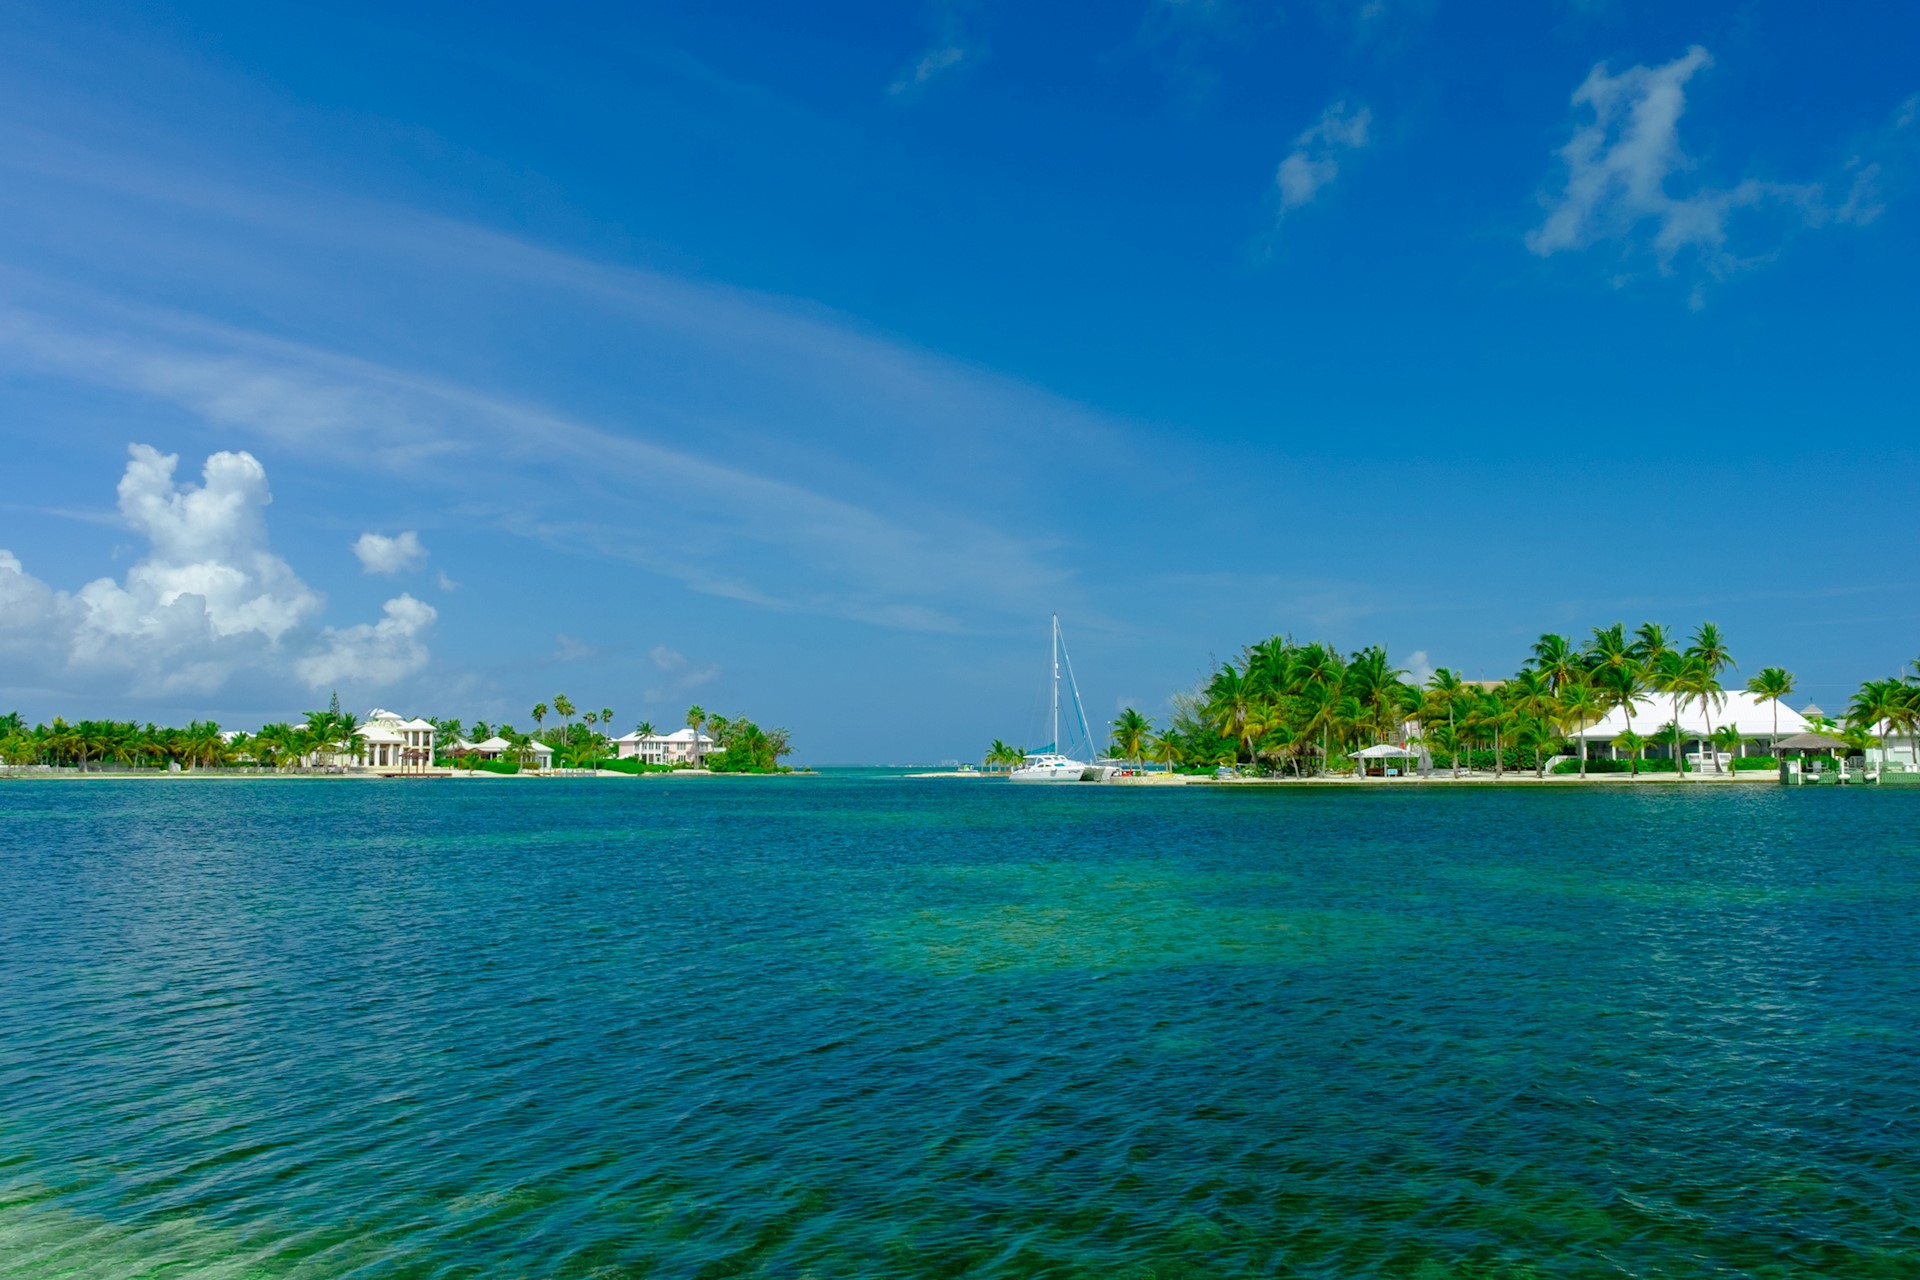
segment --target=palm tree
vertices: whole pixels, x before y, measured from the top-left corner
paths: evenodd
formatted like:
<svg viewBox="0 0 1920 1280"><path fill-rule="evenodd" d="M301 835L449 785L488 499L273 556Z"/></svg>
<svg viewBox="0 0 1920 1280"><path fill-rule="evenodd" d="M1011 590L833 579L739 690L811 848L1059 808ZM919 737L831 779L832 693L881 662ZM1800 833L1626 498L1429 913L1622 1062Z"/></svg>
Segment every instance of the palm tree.
<svg viewBox="0 0 1920 1280"><path fill-rule="evenodd" d="M1424 733L1429 744L1438 746L1450 755L1450 766L1452 775L1456 780L1459 775L1462 750L1466 744L1464 737L1458 728L1451 723L1435 725Z"/></svg>
<svg viewBox="0 0 1920 1280"><path fill-rule="evenodd" d="M1681 774L1685 772L1681 749L1686 735L1676 719L1669 722L1650 737L1651 741L1666 745L1671 752L1676 766L1676 772Z"/></svg>
<svg viewBox="0 0 1920 1280"><path fill-rule="evenodd" d="M1542 724L1549 724L1559 709L1550 680L1542 673L1532 668L1524 668L1507 682L1507 702L1514 712L1530 721ZM1537 779L1544 776L1543 760L1538 748L1542 738L1537 733L1531 735L1534 742L1534 760Z"/></svg>
<svg viewBox="0 0 1920 1280"><path fill-rule="evenodd" d="M1757 699L1772 703L1772 736L1770 742L1770 750L1778 738L1778 710L1780 700L1794 691L1794 679L1793 674L1779 667L1765 667L1746 682L1745 689Z"/></svg>
<svg viewBox="0 0 1920 1280"><path fill-rule="evenodd" d="M1895 728L1893 721L1902 718L1909 684L1895 678L1883 680L1871 680L1864 682L1853 698L1846 713L1848 727L1870 734L1884 723L1889 731Z"/></svg>
<svg viewBox="0 0 1920 1280"><path fill-rule="evenodd" d="M1496 780L1504 777L1504 761L1502 735L1504 728L1510 724L1511 714L1498 690L1485 690L1478 694L1469 713L1469 726L1486 732L1492 738Z"/></svg>
<svg viewBox="0 0 1920 1280"><path fill-rule="evenodd" d="M1436 741L1429 727L1429 721L1437 723L1440 710L1445 710L1448 728L1455 731L1453 735L1457 743L1458 736L1455 721L1456 710L1465 693L1465 685L1457 673L1447 668L1438 668L1428 680L1420 714L1425 735L1429 743ZM1458 777L1458 754L1453 748L1447 748L1453 756L1453 774Z"/></svg>
<svg viewBox="0 0 1920 1280"><path fill-rule="evenodd" d="M1716 749L1716 770L1719 771L1718 756L1721 750L1731 756L1737 753L1744 757L1745 739L1736 725L1726 724L1711 733L1710 738Z"/></svg>
<svg viewBox="0 0 1920 1280"><path fill-rule="evenodd" d="M1678 658L1680 654L1670 635L1660 623L1644 622L1635 630L1632 651L1633 655L1648 673L1650 684L1664 692L1670 692L1661 682L1661 673L1669 667L1669 658ZM1678 723L1681 713L1679 694L1673 694L1673 720Z"/></svg>
<svg viewBox="0 0 1920 1280"><path fill-rule="evenodd" d="M1702 622L1698 627L1686 652L1686 656L1700 660L1716 678L1729 667L1738 669L1717 626L1709 622Z"/></svg>
<svg viewBox="0 0 1920 1280"><path fill-rule="evenodd" d="M1591 683L1584 679L1576 679L1560 689L1558 700L1560 722L1563 726L1572 725L1575 733L1579 734L1580 776L1586 778L1588 761L1588 745L1583 732L1589 725L1602 719L1606 715L1602 697Z"/></svg>
<svg viewBox="0 0 1920 1280"><path fill-rule="evenodd" d="M1152 732L1152 722L1132 708L1126 708L1111 724L1112 733L1111 746L1124 759L1130 760L1138 768L1146 751L1146 744Z"/></svg>
<svg viewBox="0 0 1920 1280"><path fill-rule="evenodd" d="M554 712L563 718L563 730L561 742L565 744L567 736L570 731L570 722L575 710L574 704L563 694L554 696L552 703Z"/></svg>
<svg viewBox="0 0 1920 1280"><path fill-rule="evenodd" d="M546 703L536 703L530 713L537 726L536 733L540 731L538 726L542 726L549 709Z"/></svg>
<svg viewBox="0 0 1920 1280"><path fill-rule="evenodd" d="M702 728L707 723L707 715L701 706L695 705L690 707L686 715L686 726L693 730L694 739L690 746L690 758L696 766L701 762L701 754L699 750L699 738Z"/></svg>
<svg viewBox="0 0 1920 1280"><path fill-rule="evenodd" d="M1698 702L1703 712L1707 741L1712 742L1714 735L1712 713L1715 708L1724 704L1724 696L1715 671L1707 658L1691 653L1677 664L1677 668L1668 678L1669 688L1678 691L1688 700ZM1717 751L1713 755L1715 773L1724 773Z"/></svg>
<svg viewBox="0 0 1920 1280"><path fill-rule="evenodd" d="M1614 738L1613 745L1615 751L1625 750L1629 753L1631 776L1637 781L1638 767L1641 755L1647 744L1647 739L1630 729Z"/></svg>
<svg viewBox="0 0 1920 1280"><path fill-rule="evenodd" d="M1547 680L1556 693L1575 681L1584 673L1585 665L1579 652L1567 637L1550 633L1542 635L1532 647L1533 664Z"/></svg>
<svg viewBox="0 0 1920 1280"><path fill-rule="evenodd" d="M1182 755L1182 745L1178 734L1170 729L1154 734L1151 745L1154 758L1162 763L1170 774Z"/></svg>
<svg viewBox="0 0 1920 1280"><path fill-rule="evenodd" d="M1210 683L1206 713L1209 724L1222 736L1245 743L1251 760L1251 744L1253 736L1248 731L1248 723L1257 706L1258 692L1237 667L1229 664L1223 666Z"/></svg>

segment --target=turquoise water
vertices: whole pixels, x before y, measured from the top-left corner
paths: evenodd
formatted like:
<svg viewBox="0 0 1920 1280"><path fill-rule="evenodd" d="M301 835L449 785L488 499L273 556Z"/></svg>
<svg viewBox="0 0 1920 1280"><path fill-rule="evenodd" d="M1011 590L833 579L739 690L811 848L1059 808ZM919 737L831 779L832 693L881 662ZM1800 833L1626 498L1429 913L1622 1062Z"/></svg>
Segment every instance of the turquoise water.
<svg viewBox="0 0 1920 1280"><path fill-rule="evenodd" d="M524 782L0 782L0 1276L361 1277L1915 1276L1920 1251L1920 794L1848 789L1166 791L828 777Z"/></svg>

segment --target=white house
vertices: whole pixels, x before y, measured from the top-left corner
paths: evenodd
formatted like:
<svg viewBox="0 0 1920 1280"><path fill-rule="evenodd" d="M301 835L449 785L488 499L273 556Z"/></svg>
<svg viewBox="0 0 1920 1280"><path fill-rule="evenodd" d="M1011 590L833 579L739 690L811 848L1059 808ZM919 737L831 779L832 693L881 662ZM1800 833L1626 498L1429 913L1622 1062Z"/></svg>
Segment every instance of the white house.
<svg viewBox="0 0 1920 1280"><path fill-rule="evenodd" d="M1730 724L1738 729L1745 745L1738 754L1766 754L1770 741L1808 731L1811 727L1805 717L1783 704L1777 705L1742 690L1727 690L1715 702L1704 706L1697 700L1677 699L1661 692L1636 698L1630 720L1625 707L1613 707L1603 719L1568 734L1575 743L1606 744L1631 729L1643 737L1651 738L1671 723L1677 723L1689 740L1688 749L1707 738L1708 732ZM1654 754L1666 754L1662 746Z"/></svg>
<svg viewBox="0 0 1920 1280"><path fill-rule="evenodd" d="M462 739L453 745L453 751L471 753L483 759L495 760L508 759L518 760L522 757L520 751L502 737L496 735L478 743L469 743ZM551 768L554 752L550 746L533 740L526 749L529 766L535 769L543 770Z"/></svg>
<svg viewBox="0 0 1920 1280"><path fill-rule="evenodd" d="M433 763L436 729L430 722L419 718L405 720L393 712L377 708L367 714L366 721L353 732L360 743L359 762L370 768L428 767Z"/></svg>
<svg viewBox="0 0 1920 1280"><path fill-rule="evenodd" d="M645 763L669 765L675 763L698 765L715 748L714 738L690 728L683 728L664 735L631 733L616 740L617 756L622 759L636 758Z"/></svg>

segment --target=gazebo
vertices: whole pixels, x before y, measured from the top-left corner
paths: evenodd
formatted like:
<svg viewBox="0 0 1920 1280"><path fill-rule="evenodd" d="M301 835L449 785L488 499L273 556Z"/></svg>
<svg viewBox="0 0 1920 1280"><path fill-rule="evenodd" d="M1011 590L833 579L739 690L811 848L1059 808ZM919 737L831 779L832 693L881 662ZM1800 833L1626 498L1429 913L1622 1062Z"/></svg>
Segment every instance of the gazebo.
<svg viewBox="0 0 1920 1280"><path fill-rule="evenodd" d="M1820 733L1808 732L1781 739L1775 746L1776 754L1783 758L1789 756L1804 757L1821 753L1831 758L1838 751L1845 751L1849 745L1843 741Z"/></svg>
<svg viewBox="0 0 1920 1280"><path fill-rule="evenodd" d="M1370 762L1381 761L1381 776L1390 776L1384 761L1417 759L1419 753L1406 747L1389 744L1377 744L1352 753L1351 757L1357 764L1359 776L1363 778L1370 775Z"/></svg>

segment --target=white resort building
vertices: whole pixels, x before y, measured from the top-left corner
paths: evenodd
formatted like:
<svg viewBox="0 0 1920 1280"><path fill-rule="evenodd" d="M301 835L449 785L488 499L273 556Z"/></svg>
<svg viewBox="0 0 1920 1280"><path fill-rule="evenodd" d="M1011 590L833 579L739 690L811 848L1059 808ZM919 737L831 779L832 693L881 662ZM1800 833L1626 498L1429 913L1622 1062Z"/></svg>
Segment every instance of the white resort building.
<svg viewBox="0 0 1920 1280"><path fill-rule="evenodd" d="M430 767L434 759L436 728L429 722L419 718L405 720L393 712L377 708L368 713L365 722L353 732L361 745L355 763L375 769Z"/></svg>
<svg viewBox="0 0 1920 1280"><path fill-rule="evenodd" d="M1705 745L1709 732L1731 724L1741 733L1742 746L1734 755L1767 755L1775 738L1784 738L1809 731L1811 726L1806 718L1783 703L1778 705L1741 690L1727 690L1716 703L1703 706L1698 700L1675 699L1672 695L1656 693L1635 699L1630 719L1625 707L1613 707L1603 719L1568 734L1573 743L1588 742L1590 751L1597 746L1605 746L1630 729L1644 738L1652 738L1670 724L1677 723L1687 739L1682 748L1688 755L1714 749ZM1649 747L1648 755L1659 757L1669 756L1670 748L1663 744Z"/></svg>
<svg viewBox="0 0 1920 1280"><path fill-rule="evenodd" d="M698 765L712 752L715 744L710 736L690 728L684 728L665 735L631 733L616 740L617 756L622 759L636 758L645 763L666 765L677 764Z"/></svg>

